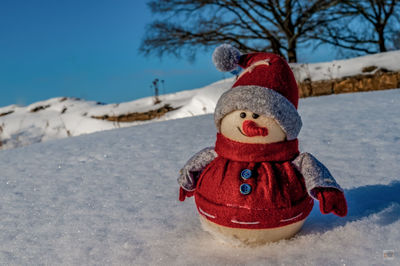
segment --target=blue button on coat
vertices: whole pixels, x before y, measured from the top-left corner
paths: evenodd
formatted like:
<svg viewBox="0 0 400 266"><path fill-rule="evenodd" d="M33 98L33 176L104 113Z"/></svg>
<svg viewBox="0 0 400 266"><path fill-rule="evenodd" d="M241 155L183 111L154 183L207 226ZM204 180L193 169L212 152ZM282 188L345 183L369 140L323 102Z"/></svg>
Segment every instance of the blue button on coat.
<svg viewBox="0 0 400 266"><path fill-rule="evenodd" d="M242 169L241 176L242 178L246 180L250 178L252 175L252 171L249 169L244 169L243 171Z"/></svg>
<svg viewBox="0 0 400 266"><path fill-rule="evenodd" d="M250 194L252 189L250 185L248 184L241 184L240 189L241 194L246 195Z"/></svg>

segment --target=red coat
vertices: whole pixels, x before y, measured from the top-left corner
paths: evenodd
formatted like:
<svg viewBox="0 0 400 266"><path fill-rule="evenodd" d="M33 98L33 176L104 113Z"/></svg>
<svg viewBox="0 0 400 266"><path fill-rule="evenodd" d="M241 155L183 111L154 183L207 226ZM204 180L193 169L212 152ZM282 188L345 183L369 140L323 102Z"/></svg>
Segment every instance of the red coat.
<svg viewBox="0 0 400 266"><path fill-rule="evenodd" d="M297 140L288 141L271 144L245 144L231 140L218 133L215 150L218 155L203 171L198 181L194 195L199 213L212 222L228 227L256 229L271 228L283 226L302 220L308 216L313 206L313 199L308 195L303 177L296 169L291 162L299 153Z"/></svg>

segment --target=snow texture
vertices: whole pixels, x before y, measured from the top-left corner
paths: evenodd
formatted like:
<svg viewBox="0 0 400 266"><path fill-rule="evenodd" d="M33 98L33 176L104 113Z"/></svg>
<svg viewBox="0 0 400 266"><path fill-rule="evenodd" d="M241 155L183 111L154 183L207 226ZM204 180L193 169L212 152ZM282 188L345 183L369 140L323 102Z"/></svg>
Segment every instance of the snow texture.
<svg viewBox="0 0 400 266"><path fill-rule="evenodd" d="M106 130L174 119L213 113L218 99L222 93L231 87L233 79L228 79L213 83L203 88L179 92L160 96L161 103L154 105L153 98L149 97L129 102L117 104L104 104L72 98L55 98L39 102L23 107L13 105L0 108L0 149L6 149L13 148L39 142L63 138L70 136L76 136ZM160 108L166 104L170 104L171 106L179 109L167 113L160 118L147 121L123 122L113 122L91 118L94 116L116 116L136 112L144 112Z"/></svg>
<svg viewBox="0 0 400 266"><path fill-rule="evenodd" d="M296 80L301 82L307 79L314 81L335 79L358 75L361 74L372 74L381 69L385 69L389 71L400 71L400 50L387 52L341 60L336 60L329 62L307 64L295 63L290 64L295 76ZM373 66L377 67L374 71L362 73L363 68Z"/></svg>
<svg viewBox="0 0 400 266"><path fill-rule="evenodd" d="M295 238L255 248L241 248L221 244L201 229L197 211L191 198L182 203L178 201L177 172L193 154L205 147L214 145L216 131L212 115L207 115L100 132L88 135L41 143L14 149L0 151L0 265L400 265L399 245L400 241L400 118L399 113L400 89L385 91L336 95L302 99L299 108L304 124L300 137L300 151L311 153L324 163L345 191L349 206L349 214L345 218L320 214L317 204L300 232ZM384 259L385 250L393 251L393 259Z"/></svg>

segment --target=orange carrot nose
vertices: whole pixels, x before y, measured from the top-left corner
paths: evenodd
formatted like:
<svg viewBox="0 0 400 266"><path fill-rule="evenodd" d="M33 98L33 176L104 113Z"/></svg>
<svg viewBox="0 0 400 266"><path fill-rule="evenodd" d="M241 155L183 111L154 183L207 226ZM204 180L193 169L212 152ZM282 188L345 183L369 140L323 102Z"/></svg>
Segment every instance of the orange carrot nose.
<svg viewBox="0 0 400 266"><path fill-rule="evenodd" d="M264 127L259 127L254 121L250 120L245 120L243 123L242 127L245 134L250 137L257 136L267 136L268 134L268 129Z"/></svg>

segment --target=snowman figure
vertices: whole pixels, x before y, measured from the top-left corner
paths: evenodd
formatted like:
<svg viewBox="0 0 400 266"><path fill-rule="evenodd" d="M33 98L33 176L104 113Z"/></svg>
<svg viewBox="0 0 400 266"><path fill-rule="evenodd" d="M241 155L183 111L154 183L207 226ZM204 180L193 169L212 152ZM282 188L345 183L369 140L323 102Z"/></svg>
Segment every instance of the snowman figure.
<svg viewBox="0 0 400 266"><path fill-rule="evenodd" d="M342 217L347 214L347 206L343 191L325 166L309 153L300 153L298 149L298 141L297 137L302 126L301 118L297 111L299 96L297 84L290 68L284 59L277 55L263 52L243 54L231 46L225 44L216 48L213 54L213 61L219 71L233 71L239 66L244 69L231 88L220 97L216 106L214 117L217 133L215 147L205 148L193 156L180 171L178 182L180 186L180 201L193 195L203 228L224 242L252 245L256 245L292 237L299 231L313 207L314 199L318 200L322 214L333 213Z"/></svg>

